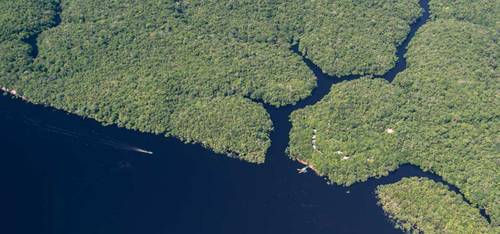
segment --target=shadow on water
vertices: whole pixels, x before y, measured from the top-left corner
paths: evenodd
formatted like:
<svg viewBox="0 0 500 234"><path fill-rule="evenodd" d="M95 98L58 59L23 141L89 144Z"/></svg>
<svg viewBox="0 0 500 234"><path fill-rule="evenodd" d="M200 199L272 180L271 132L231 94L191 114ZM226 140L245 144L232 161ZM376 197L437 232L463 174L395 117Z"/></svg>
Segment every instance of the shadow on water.
<svg viewBox="0 0 500 234"><path fill-rule="evenodd" d="M104 127L92 120L82 118L49 108L29 104L0 95L0 181L3 187L0 197L2 210L6 215L0 228L1 233L79 234L110 233L130 234L143 233L159 234L194 233L293 233L399 233L387 219L377 203L374 192L377 185L395 182L404 177L419 176L441 181L440 177L411 165L403 165L388 176L356 184L348 188L326 184L324 179L311 173L298 175L296 169L302 166L285 156L291 124L288 118L292 111L315 103L328 93L332 84L359 78L355 75L337 79L329 77L305 57L305 62L318 77L318 86L310 97L293 106L278 108L265 105L271 116L275 129L271 135L272 142L265 164L255 165L218 155L197 145L184 144L175 139L130 131L113 126ZM398 50L398 56L401 60L405 52L404 48L417 29L427 18L422 19L412 26L412 32ZM36 37L30 40L33 44L33 57L37 56ZM405 62L397 61L402 67L394 69L394 74L404 69ZM152 155L133 149L153 151ZM427 10L427 0L421 5ZM393 77L392 69L386 77Z"/></svg>

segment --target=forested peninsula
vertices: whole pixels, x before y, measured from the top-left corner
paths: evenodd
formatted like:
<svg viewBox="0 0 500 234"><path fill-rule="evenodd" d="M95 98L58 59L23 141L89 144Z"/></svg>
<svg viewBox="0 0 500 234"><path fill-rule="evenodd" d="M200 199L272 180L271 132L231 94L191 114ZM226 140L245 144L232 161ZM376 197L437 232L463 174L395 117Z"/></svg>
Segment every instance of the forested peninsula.
<svg viewBox="0 0 500 234"><path fill-rule="evenodd" d="M384 80L384 75L397 65L396 50L407 38L411 25L424 14L418 0L328 1L283 0L231 1L199 0L186 1L168 0L0 0L0 86L2 90L32 103L50 106L101 122L144 132L176 137L186 142L198 143L216 152L254 163L264 163L274 125L264 106L280 107L291 106L310 96L317 84L315 75L304 61L311 61L334 80L355 74L356 79L337 83L321 101L291 113L292 128L287 152L290 157L308 165L335 184L347 185L386 175L402 164L409 163L436 174L460 190L463 197L432 181L414 178L379 187L377 194L382 208L405 230L443 233L476 230L495 231L500 222L500 181L498 71L500 1L430 0L430 18L411 39L406 55L407 66L393 80ZM430 211L451 208L468 213L462 220L451 213L438 217ZM491 219L490 224L478 214L481 208Z"/></svg>

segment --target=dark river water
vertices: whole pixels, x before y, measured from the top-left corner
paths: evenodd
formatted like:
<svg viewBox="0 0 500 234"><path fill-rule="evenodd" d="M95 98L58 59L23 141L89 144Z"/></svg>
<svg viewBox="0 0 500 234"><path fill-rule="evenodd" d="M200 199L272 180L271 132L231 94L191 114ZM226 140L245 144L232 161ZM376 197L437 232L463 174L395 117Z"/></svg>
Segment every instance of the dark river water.
<svg viewBox="0 0 500 234"><path fill-rule="evenodd" d="M3 215L0 233L39 234L144 234L254 233L305 233L309 234L338 233L399 233L377 204L374 192L377 185L391 183L409 176L422 176L442 181L439 177L410 165L404 165L388 176L347 187L328 185L324 179L311 173L297 174L296 169L302 166L290 160L284 153L288 142L288 135L291 125L288 119L290 111L318 102L335 83L348 81L359 77L327 77L313 63L305 61L318 77L318 87L311 96L297 105L277 109L269 106L265 106L271 115L275 129L272 135L272 143L265 164L255 165L216 154L198 145L189 145L172 138L140 133L111 126L105 127L94 121L42 106L36 106L5 96L0 96L0 181L2 188L0 195L0 205ZM407 44L417 30L428 18L428 10L423 17L413 25L408 37L398 50L399 59L395 67L381 78L391 81L395 75L406 67L404 57ZM155 152L153 155L142 153L139 149ZM423 8L427 10L427 1L422 1Z"/></svg>
<svg viewBox="0 0 500 234"><path fill-rule="evenodd" d="M377 203L374 193L375 185L394 182L405 176L431 176L412 166L404 166L389 176L379 179L375 179L346 188L326 184L325 180L311 173L296 174L301 165L288 159L281 148L273 145L284 145L288 138L287 134L275 137L266 164L254 165L213 153L197 145L184 144L175 139L135 132L111 126L105 127L92 120L87 120L52 109L25 103L0 96L0 167L2 191L0 195L0 206L4 214L0 233L44 233L71 234L110 233L129 234L146 233L150 234L177 233L340 233L399 233L392 226ZM133 147L154 151L153 155L136 152Z"/></svg>

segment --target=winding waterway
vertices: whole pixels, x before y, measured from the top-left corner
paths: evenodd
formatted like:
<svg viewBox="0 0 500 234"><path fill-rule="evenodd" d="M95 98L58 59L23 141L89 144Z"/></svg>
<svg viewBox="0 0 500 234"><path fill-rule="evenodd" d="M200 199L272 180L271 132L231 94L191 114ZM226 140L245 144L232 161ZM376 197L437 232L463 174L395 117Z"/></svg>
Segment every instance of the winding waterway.
<svg viewBox="0 0 500 234"><path fill-rule="evenodd" d="M356 184L348 188L327 184L324 179L311 173L297 174L296 169L303 166L289 159L284 152L288 143L291 124L288 118L292 111L316 103L329 92L332 85L359 78L359 76L329 77L310 61L304 57L305 62L318 78L318 86L310 97L293 106L277 108L264 104L274 123L271 147L268 152L265 164L255 165L218 155L198 145L186 145L175 139L130 131L113 126L105 127L94 121L49 108L33 105L5 96L0 96L0 167L2 190L0 197L2 211L7 214L0 229L4 233L76 234L111 233L129 234L144 233L152 234L199 233L309 233L398 233L377 204L374 192L377 185L396 182L404 177L420 176L442 181L440 177L411 165L404 165L388 176ZM424 15L412 25L408 38L398 47L396 66L382 77L390 81L407 66L404 57L408 43L418 29L428 18L428 0L421 0ZM36 36L25 40L33 45L32 56L37 57Z"/></svg>

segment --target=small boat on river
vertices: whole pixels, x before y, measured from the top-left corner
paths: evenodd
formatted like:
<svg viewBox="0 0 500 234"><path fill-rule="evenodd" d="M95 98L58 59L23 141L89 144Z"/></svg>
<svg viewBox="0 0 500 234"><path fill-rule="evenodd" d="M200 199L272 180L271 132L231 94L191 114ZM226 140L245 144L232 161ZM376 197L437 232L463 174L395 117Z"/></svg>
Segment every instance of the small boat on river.
<svg viewBox="0 0 500 234"><path fill-rule="evenodd" d="M307 173L307 168L308 170L309 166L305 166L305 167L298 169L297 170L299 174L306 173Z"/></svg>

